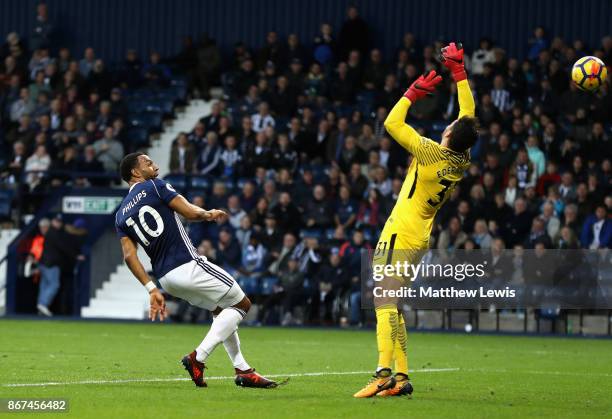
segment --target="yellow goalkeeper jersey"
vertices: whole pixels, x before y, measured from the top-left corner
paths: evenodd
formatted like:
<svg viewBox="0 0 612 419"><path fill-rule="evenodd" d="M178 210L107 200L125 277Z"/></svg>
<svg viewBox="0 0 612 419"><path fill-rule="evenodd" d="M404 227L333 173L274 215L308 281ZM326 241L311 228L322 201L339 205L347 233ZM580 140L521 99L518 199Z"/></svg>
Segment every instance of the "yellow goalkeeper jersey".
<svg viewBox="0 0 612 419"><path fill-rule="evenodd" d="M411 102L403 96L392 109L385 122L385 126L390 135L410 153L413 158L398 198L381 234L377 247L377 253L397 249L427 249L434 219L438 210L448 198L470 164L470 151L459 153L441 145L430 139L420 136L416 130L404 122ZM474 117L475 105L467 79L457 83L460 109L459 118L466 116Z"/></svg>

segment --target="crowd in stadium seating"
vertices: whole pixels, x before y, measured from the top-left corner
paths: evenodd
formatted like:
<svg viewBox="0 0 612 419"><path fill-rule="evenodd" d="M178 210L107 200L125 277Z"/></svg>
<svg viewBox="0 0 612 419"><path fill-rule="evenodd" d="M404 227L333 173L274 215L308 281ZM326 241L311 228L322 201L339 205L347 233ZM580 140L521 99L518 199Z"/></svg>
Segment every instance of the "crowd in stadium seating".
<svg viewBox="0 0 612 419"><path fill-rule="evenodd" d="M230 61L224 62L215 42L206 36L196 45L188 38L174 62L187 78L190 91L208 99L211 84L221 81L224 95L190 132L179 134L173 145L168 180L196 204L208 208L226 208L231 216L226 223L190 224L188 232L200 253L234 273L247 293L260 295L259 322L279 321L277 313L283 313L282 322L330 322L340 312L352 323L359 323L360 250L372 247L399 193L411 157L385 132L383 124L388 112L409 85L423 72L434 69L446 76L444 85L432 96L411 106L408 121L425 136L438 140L444 127L458 115L457 89L436 56L444 41L422 42L407 32L392 57L384 57L379 48L369 48L369 26L351 7L339 32L324 22L311 42L270 31L261 49L237 42ZM612 95L609 82L594 95L578 91L569 78L571 65L580 55L593 54L612 64L612 38L604 38L601 45L588 47L581 42L548 36L538 27L529 41L527 58L507 57L502 47L485 38L477 45L465 45L468 75L476 100L482 135L472 151L473 165L436 218L431 245L439 249L488 248L499 239L504 247L543 245L553 248L598 248L612 245L611 156ZM121 155L135 146L126 132L128 105L121 95L142 86L160 90L172 83L169 69L154 52L146 65L130 50L124 63L110 72L90 47L79 61L61 47L56 57L49 57L49 46L44 41L29 54L16 34L10 34L2 52L1 99L4 140L13 150L0 172L4 183L14 183L24 169L46 170L53 167L64 170L113 171ZM33 172L27 180L34 188L41 175ZM307 307L304 313L291 313L293 307Z"/></svg>
<svg viewBox="0 0 612 419"><path fill-rule="evenodd" d="M275 306L284 306L284 325L294 321L331 322L333 313L344 313L353 324L360 321L358 307L360 262L359 250L372 247L400 191L410 157L384 131L383 120L405 89L424 71L446 72L435 57L443 43L421 44L410 34L405 35L394 56L385 61L379 48L367 49L367 25L353 8L337 39L331 26L324 23L311 46L305 47L293 33L284 42L276 32L268 32L264 46L256 50L238 42L229 69L222 76L225 97L213 105L212 114L200 120L191 133L180 134L173 146L170 181L178 182L198 206L228 208L230 221L219 225L191 225L190 236L201 252L235 274L246 291L263 293L258 320L265 322ZM612 39L605 38L598 50L588 50L580 40L567 45L559 36L549 40L538 27L529 43L528 59L508 58L502 48L483 38L478 46L467 45L467 65L481 127L481 139L472 151L473 165L436 219L431 245L443 251L458 248L490 248L494 242L508 249L519 245L530 249L541 243L550 248L608 248L612 243L611 159L612 97L608 84L595 95L580 92L568 78L575 59L590 52L612 63ZM408 121L425 135L438 140L444 127L458 115L457 93L451 78L446 75L445 84L435 95L411 106ZM307 312L293 319L291 308L306 303ZM346 311L333 306L345 304Z"/></svg>
<svg viewBox="0 0 612 419"><path fill-rule="evenodd" d="M117 178L116 172L119 162L125 153L148 144L148 134L161 128L161 118L164 113L171 113L173 105L180 95L169 87L172 81L172 74L168 66L160 62L160 54L152 52L148 61L143 63L133 50L127 51L125 61L111 66L96 56L94 48L86 48L81 59L72 56L70 51L54 43L53 24L49 21L46 3L38 5L36 25L26 44L16 32L9 33L0 52L0 178L2 185L0 220L12 219L10 200L15 195L20 198L18 203L14 198L11 203L26 213L33 212L49 187L69 183L79 186L108 185L110 180ZM147 106L133 107L133 100L147 99Z"/></svg>

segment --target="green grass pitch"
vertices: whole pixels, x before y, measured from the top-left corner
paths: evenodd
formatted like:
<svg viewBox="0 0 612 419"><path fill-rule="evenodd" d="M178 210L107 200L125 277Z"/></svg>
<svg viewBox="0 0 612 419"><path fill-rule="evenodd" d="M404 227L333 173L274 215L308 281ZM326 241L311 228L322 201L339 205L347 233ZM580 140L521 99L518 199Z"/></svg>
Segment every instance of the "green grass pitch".
<svg viewBox="0 0 612 419"><path fill-rule="evenodd" d="M186 373L179 364L180 358L198 344L209 326L202 325L3 320L0 324L0 398L35 397L39 398L64 397L69 399L70 412L66 414L45 414L44 417L113 418L179 418L192 417L215 418L283 418L470 417L599 417L612 414L612 340L547 338L427 333L409 333L409 356L415 393L412 398L353 399L351 395L368 380L368 372L375 367L377 357L374 332L314 329L244 328L240 329L243 351L249 362L264 374L292 375L288 385L271 390L237 388L230 378L210 379L208 388L198 389L185 379ZM213 377L229 377L234 372L223 348L219 346L209 361L207 375ZM32 386L52 382L61 384Z"/></svg>

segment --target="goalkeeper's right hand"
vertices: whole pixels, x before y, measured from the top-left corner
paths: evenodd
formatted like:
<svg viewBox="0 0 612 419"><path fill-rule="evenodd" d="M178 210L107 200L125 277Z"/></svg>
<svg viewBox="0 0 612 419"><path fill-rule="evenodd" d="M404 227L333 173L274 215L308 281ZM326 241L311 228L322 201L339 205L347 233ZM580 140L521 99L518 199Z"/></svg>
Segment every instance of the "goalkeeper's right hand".
<svg viewBox="0 0 612 419"><path fill-rule="evenodd" d="M458 82L467 79L467 76L464 65L464 51L460 42L456 44L453 42L441 49L441 61L449 70L455 82Z"/></svg>
<svg viewBox="0 0 612 419"><path fill-rule="evenodd" d="M413 82L409 89L405 92L403 96L410 100L411 103L414 103L415 101L424 97L427 95L432 94L435 90L435 86L442 81L442 77L438 75L433 69L426 75L421 75L417 80Z"/></svg>

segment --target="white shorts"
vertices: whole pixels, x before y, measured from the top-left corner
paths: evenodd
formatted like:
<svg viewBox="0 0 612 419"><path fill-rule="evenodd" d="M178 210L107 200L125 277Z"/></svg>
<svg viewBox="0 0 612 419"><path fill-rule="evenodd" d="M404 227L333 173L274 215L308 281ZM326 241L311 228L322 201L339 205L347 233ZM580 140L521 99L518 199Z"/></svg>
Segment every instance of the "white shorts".
<svg viewBox="0 0 612 419"><path fill-rule="evenodd" d="M233 306L240 302L246 295L230 274L218 266L207 261L203 257L197 260L193 260L174 269L159 279L160 284L169 294L187 301L192 305L212 311L218 307L225 308Z"/></svg>

